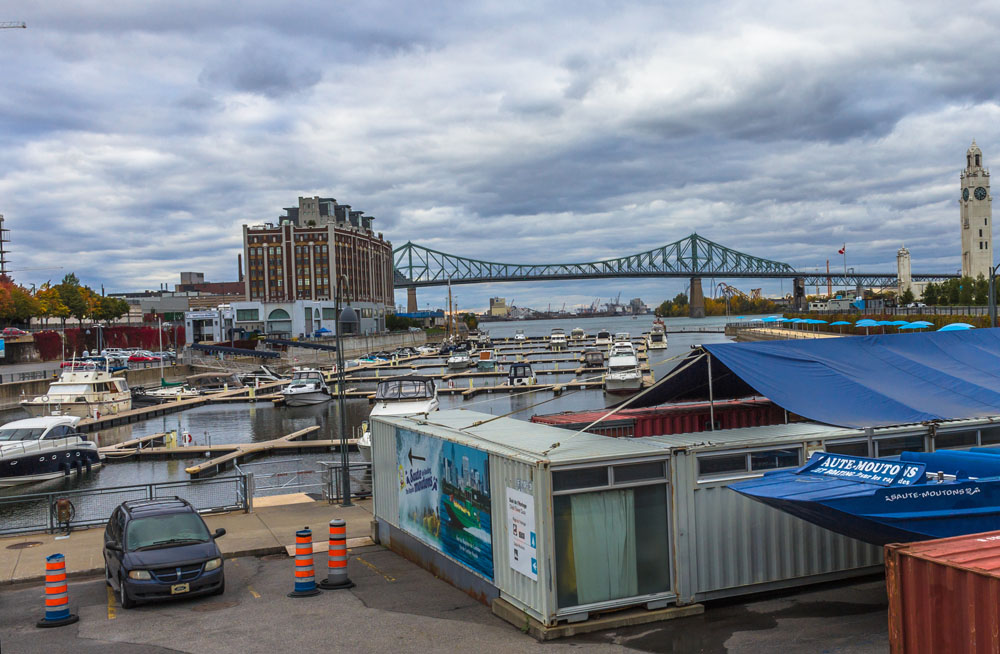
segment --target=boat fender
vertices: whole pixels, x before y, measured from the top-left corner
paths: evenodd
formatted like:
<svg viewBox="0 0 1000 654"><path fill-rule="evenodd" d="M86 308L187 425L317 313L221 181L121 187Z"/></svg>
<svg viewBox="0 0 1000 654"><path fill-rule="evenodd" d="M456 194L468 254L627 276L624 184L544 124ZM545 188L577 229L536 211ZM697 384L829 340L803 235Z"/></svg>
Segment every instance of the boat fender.
<svg viewBox="0 0 1000 654"><path fill-rule="evenodd" d="M44 395L41 397L41 401L44 403L48 403L49 399L50 398L46 395Z"/></svg>

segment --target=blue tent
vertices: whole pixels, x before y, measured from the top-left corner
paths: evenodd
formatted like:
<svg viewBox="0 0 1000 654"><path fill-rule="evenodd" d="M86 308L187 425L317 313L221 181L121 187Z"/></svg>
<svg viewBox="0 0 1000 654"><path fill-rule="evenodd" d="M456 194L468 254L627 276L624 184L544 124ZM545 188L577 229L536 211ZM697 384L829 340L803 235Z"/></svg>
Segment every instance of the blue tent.
<svg viewBox="0 0 1000 654"><path fill-rule="evenodd" d="M894 334L859 337L740 343L707 344L688 355L694 357L706 351L712 356L713 397L717 400L763 395L788 411L821 423L856 428L918 423L926 420L957 419L1000 415L1000 329L979 329L963 333L933 332L912 333L903 339ZM630 407L650 406L672 401L708 399L708 365L704 357L675 376L665 377Z"/></svg>
<svg viewBox="0 0 1000 654"><path fill-rule="evenodd" d="M852 323L845 321L836 321L828 324L830 324L830 326L834 326L851 325Z"/></svg>
<svg viewBox="0 0 1000 654"><path fill-rule="evenodd" d="M937 331L941 332L956 331L960 331L974 329L973 325L966 323L958 322L960 323L953 323L946 325L938 330Z"/></svg>

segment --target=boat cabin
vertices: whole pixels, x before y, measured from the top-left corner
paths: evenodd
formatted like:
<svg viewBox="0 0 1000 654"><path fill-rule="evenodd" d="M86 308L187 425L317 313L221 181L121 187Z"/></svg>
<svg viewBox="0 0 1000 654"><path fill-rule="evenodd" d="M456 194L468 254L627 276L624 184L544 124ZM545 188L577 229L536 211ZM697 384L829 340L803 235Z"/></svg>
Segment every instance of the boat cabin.
<svg viewBox="0 0 1000 654"><path fill-rule="evenodd" d="M581 357L581 360L585 367L604 367L604 353L595 349L589 349L584 351Z"/></svg>
<svg viewBox="0 0 1000 654"><path fill-rule="evenodd" d="M526 363L511 363L508 372L508 384L512 386L529 385L533 384L533 372L530 365Z"/></svg>
<svg viewBox="0 0 1000 654"><path fill-rule="evenodd" d="M434 381L425 377L415 375L411 376L401 376L382 381L376 386L375 401L392 401L397 400L408 401L433 398L436 394L436 389Z"/></svg>
<svg viewBox="0 0 1000 654"><path fill-rule="evenodd" d="M203 392L218 392L240 388L244 386L235 373L213 372L188 376L185 383L191 388Z"/></svg>

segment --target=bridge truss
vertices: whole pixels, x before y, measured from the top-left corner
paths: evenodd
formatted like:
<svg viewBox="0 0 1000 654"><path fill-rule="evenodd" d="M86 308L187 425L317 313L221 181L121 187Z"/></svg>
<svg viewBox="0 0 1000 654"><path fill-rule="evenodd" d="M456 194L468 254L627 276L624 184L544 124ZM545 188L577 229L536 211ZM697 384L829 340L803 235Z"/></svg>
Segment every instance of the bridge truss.
<svg viewBox="0 0 1000 654"><path fill-rule="evenodd" d="M684 239L647 251L618 258L592 262L555 264L521 264L492 262L450 254L408 242L394 250L395 288L408 288L498 282L567 280L613 278L710 278L785 279L802 278L806 286L826 285L828 280L835 286L860 286L864 288L888 288L897 285L897 275L885 273L813 273L794 270L789 264L753 256L723 246L693 233ZM939 281L958 276L953 274L912 275L913 281Z"/></svg>

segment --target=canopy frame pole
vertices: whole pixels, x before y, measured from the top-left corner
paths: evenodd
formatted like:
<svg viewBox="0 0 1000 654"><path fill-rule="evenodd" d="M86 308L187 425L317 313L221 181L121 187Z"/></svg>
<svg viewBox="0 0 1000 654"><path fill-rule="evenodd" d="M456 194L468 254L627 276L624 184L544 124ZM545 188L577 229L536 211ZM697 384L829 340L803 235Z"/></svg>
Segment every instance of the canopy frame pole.
<svg viewBox="0 0 1000 654"><path fill-rule="evenodd" d="M712 355L706 351L707 357L708 383L710 406L710 415L711 431L715 431L714 408L714 398L712 378L712 366L711 368Z"/></svg>

